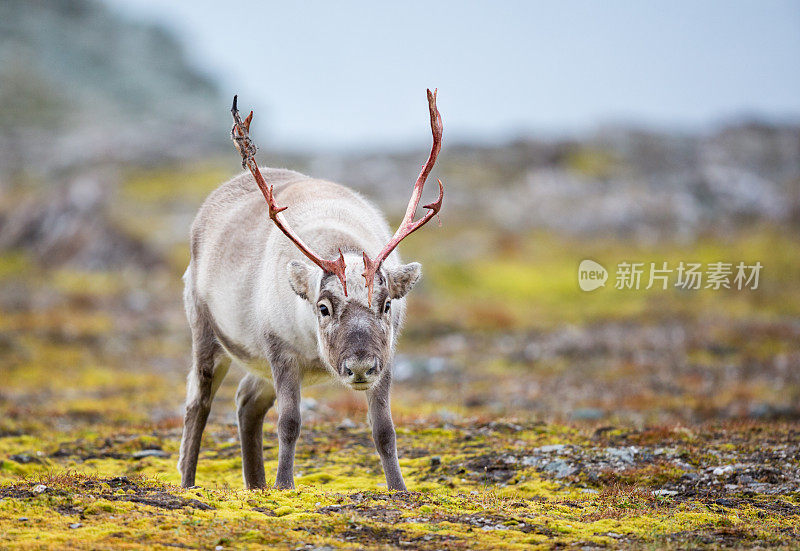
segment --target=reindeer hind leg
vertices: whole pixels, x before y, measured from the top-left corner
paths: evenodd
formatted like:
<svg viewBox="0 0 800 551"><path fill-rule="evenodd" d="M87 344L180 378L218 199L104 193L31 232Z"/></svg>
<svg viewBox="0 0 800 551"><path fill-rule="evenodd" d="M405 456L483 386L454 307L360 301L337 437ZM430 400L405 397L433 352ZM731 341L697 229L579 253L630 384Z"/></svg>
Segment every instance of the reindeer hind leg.
<svg viewBox="0 0 800 551"><path fill-rule="evenodd" d="M214 337L212 327L207 315L197 315L196 310L187 308L190 313L190 324L192 328L192 348L193 360L187 383L186 410L178 467L181 477L181 486L186 487L194 486L197 464L202 436L210 411L213 399L230 366L230 359Z"/></svg>

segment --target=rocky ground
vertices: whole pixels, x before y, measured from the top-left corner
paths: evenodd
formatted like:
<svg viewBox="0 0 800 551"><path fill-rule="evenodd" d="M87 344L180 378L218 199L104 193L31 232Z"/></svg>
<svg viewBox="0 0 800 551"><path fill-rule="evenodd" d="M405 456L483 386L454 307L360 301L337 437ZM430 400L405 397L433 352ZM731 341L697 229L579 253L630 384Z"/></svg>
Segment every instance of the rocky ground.
<svg viewBox="0 0 800 551"><path fill-rule="evenodd" d="M394 368L393 411L398 428L400 464L411 492L387 492L366 423L363 396L328 385L304 389L295 491L243 491L233 400L238 374L232 372L220 390L206 435L195 489L179 489L176 467L189 343L180 300L180 276L187 260L186 227L205 191L222 179L218 170L120 174L108 183L100 173L43 202L4 196L0 234L0 548L260 548L267 544L289 549L613 547L648 548L797 548L800 513L800 288L800 245L780 227L755 226L745 233L708 236L688 243L664 241L650 244L607 237L589 240L539 233L513 233L452 219L417 233L403 248L404 257L422 261L426 277L410 299L408 319ZM622 260L761 261L766 268L758 291L619 291L611 286L586 294L576 284L577 263L587 256L611 266ZM270 411L264 431L267 478L276 472L275 414Z"/></svg>
<svg viewBox="0 0 800 551"><path fill-rule="evenodd" d="M179 428L129 427L122 433L97 426L70 434L4 435L0 517L5 545L23 548L58 547L86 548L127 547L255 548L268 543L291 549L402 547L431 549L565 547L794 547L798 533L798 428L790 424L736 424L670 429L626 430L493 421L466 420L445 426L421 420L399 430L401 464L411 491L391 494L382 488L380 467L364 424L348 428L332 423L315 423L305 428L298 448L297 491L242 491L235 426L211 425L201 458L197 489L183 490L174 485ZM268 473L274 472L276 445L269 435L265 447Z"/></svg>

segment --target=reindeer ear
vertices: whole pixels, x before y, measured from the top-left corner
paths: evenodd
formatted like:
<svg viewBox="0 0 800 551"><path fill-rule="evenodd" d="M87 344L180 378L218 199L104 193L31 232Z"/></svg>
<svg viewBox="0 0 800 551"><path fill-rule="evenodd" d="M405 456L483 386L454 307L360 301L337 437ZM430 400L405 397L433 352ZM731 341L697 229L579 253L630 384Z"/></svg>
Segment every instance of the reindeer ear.
<svg viewBox="0 0 800 551"><path fill-rule="evenodd" d="M386 269L387 283L389 294L392 299L398 299L403 297L411 290L421 277L421 264L415 262L398 266L390 269Z"/></svg>
<svg viewBox="0 0 800 551"><path fill-rule="evenodd" d="M294 292L303 299L308 300L311 294L312 286L313 268L299 261L293 260L287 264L287 270L289 277L289 282Z"/></svg>

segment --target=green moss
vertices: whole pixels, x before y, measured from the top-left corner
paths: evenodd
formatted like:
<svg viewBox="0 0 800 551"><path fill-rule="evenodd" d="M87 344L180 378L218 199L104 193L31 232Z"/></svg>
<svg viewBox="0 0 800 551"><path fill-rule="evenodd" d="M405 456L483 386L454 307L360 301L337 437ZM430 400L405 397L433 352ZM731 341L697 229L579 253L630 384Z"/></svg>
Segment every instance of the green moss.
<svg viewBox="0 0 800 551"><path fill-rule="evenodd" d="M14 251L16 252L6 252L0 255L0 280L12 277L19 277L23 276L29 272L31 268L31 264L27 255L22 252Z"/></svg>

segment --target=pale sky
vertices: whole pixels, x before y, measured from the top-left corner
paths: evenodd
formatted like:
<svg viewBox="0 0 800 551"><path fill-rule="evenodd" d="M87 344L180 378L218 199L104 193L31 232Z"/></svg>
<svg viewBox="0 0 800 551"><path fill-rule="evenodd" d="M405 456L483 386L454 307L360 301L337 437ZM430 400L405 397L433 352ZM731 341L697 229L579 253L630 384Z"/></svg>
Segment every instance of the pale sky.
<svg viewBox="0 0 800 551"><path fill-rule="evenodd" d="M225 96L240 95L240 107L256 109L256 126L272 148L368 149L396 146L426 146L430 134L426 112L425 87L438 87L446 140L491 142L521 135L585 132L607 123L628 122L665 128L698 129L736 117L754 115L777 120L800 120L800 1L605 1L501 2L418 1L389 3L358 1L279 2L188 0L104 0L135 19L163 22L177 32L193 63L218 80Z"/></svg>

